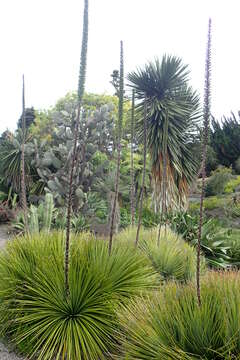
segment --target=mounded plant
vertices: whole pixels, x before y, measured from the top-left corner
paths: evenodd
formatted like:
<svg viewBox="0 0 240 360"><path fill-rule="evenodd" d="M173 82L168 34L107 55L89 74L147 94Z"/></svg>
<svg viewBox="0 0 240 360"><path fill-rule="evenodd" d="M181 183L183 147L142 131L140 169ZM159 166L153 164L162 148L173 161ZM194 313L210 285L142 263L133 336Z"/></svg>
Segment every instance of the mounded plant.
<svg viewBox="0 0 240 360"><path fill-rule="evenodd" d="M199 307L195 294L195 290L192 284L181 286L173 282L169 283L159 292L155 293L147 299L137 299L121 312L119 317L123 328L124 335L121 346L123 354L121 359L170 359L174 360L207 359L238 359L240 351L240 326L239 307L240 285L240 276L238 272L221 273L213 272L208 274L201 280L201 293L202 303Z"/></svg>
<svg viewBox="0 0 240 360"><path fill-rule="evenodd" d="M190 280L194 277L195 273L196 254L195 249L188 244L180 237L167 228L166 231L162 231L160 239L161 247L157 245L158 229L155 228L151 230L142 229L139 236L139 249L146 257L153 268L160 276L162 280L169 280L173 279L181 281L186 281ZM129 242L133 242L136 235L136 228L131 227L119 233L116 237L119 240L124 240ZM203 260L202 271L204 268L204 262Z"/></svg>
<svg viewBox="0 0 240 360"><path fill-rule="evenodd" d="M130 298L155 285L155 273L142 253L135 249L133 244L118 242L114 244L110 257L108 253L108 245L106 241L97 240L87 233L76 235L72 234L72 240L70 249L69 286L69 294L66 296L64 278L64 233L56 232L51 234L42 233L28 237L18 238L8 243L7 248L0 253L0 324L1 336L13 340L19 350L29 356L35 356L38 360L65 359L71 360L90 359L107 359L110 351L114 352L116 345L116 333L118 324L115 312L119 304L126 304Z"/></svg>

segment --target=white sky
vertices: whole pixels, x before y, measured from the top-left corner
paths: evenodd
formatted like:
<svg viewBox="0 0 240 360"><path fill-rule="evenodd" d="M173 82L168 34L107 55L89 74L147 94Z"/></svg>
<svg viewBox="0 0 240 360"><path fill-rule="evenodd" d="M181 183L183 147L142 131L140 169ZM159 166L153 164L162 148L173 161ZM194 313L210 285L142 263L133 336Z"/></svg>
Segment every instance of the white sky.
<svg viewBox="0 0 240 360"><path fill-rule="evenodd" d="M212 113L217 116L240 110L239 97L240 64L239 29L240 0L89 0L89 47L86 91L111 94L113 90L109 83L112 70L119 67L119 40L124 40L125 60L125 72L132 70L157 56L161 57L165 53L181 56L184 62L190 64L192 84L201 94L203 89L205 52L208 17L212 16L213 30L212 67ZM81 40L83 0L0 0L0 32L1 36L0 47L1 51L0 62L0 132L7 128L14 129L21 112L21 76L25 73L26 89L26 107L47 108L68 92L77 88L77 83Z"/></svg>

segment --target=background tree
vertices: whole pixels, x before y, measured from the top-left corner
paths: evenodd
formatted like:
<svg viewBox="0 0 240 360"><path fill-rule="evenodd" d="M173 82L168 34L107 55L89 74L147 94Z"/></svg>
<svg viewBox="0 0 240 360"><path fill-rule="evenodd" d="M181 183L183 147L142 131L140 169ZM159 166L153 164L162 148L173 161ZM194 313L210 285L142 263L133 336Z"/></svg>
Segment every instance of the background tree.
<svg viewBox="0 0 240 360"><path fill-rule="evenodd" d="M233 112L229 118L225 116L219 121L213 118L211 122L210 141L211 146L216 154L219 163L224 166L236 168L235 167L236 162L240 155L240 114L238 114L238 118Z"/></svg>
<svg viewBox="0 0 240 360"><path fill-rule="evenodd" d="M34 124L36 116L35 115L35 111L33 107L29 108L26 108L25 111L25 128L28 129L29 129L32 124ZM20 118L18 121L17 127L22 129L23 123L22 114Z"/></svg>

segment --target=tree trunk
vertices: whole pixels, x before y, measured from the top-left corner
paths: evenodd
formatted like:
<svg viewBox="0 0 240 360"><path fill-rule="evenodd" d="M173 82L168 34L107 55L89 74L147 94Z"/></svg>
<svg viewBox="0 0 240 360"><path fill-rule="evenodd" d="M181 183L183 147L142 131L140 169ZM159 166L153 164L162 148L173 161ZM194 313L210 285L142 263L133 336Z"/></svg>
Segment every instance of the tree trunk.
<svg viewBox="0 0 240 360"><path fill-rule="evenodd" d="M111 217L110 227L109 244L108 248L109 252L109 256L111 254L113 238L114 228L114 222L115 218L116 206L118 198L119 186L120 169L121 155L121 145L122 131L123 109L124 84L124 73L123 52L123 43L121 40L120 45L120 73L119 94L119 98L118 119L118 132L117 136L118 140L117 149L117 168L116 177L115 192L113 205Z"/></svg>
<svg viewBox="0 0 240 360"><path fill-rule="evenodd" d="M84 6L83 29L80 66L78 88L78 102L76 122L75 126L74 135L74 140L71 161L70 173L69 178L69 187L67 209L67 216L66 233L65 256L65 288L66 296L69 296L69 256L70 238L71 222L73 195L73 179L75 167L76 158L77 154L77 144L79 133L79 126L81 110L85 84L86 73L87 57L88 33L88 0L85 0Z"/></svg>
<svg viewBox="0 0 240 360"><path fill-rule="evenodd" d="M131 225L134 226L135 220L135 210L134 191L134 151L133 147L134 139L134 125L135 99L135 92L133 89L132 94L132 100L131 119Z"/></svg>
<svg viewBox="0 0 240 360"><path fill-rule="evenodd" d="M25 89L24 74L23 76L23 80L22 99L22 136L21 157L21 194L20 192L21 198L21 206L23 211L24 221L25 230L28 235L29 233L28 223L27 210L27 203L26 192L25 171L25 152L26 132L26 127L25 106Z"/></svg>
<svg viewBox="0 0 240 360"><path fill-rule="evenodd" d="M136 238L135 242L135 246L137 246L139 241L139 235L141 226L142 216L143 200L144 194L145 178L146 170L146 166L147 146L147 105L146 98L145 96L144 103L144 110L143 127L144 125L143 133L144 149L143 170L142 185L140 202L139 206L138 217L138 224Z"/></svg>
<svg viewBox="0 0 240 360"><path fill-rule="evenodd" d="M198 234L197 257L196 280L196 287L197 293L198 305L201 306L201 300L200 277L200 266L201 244L202 231L203 217L203 203L205 192L205 184L206 172L205 168L206 162L206 155L208 139L209 124L210 112L210 86L211 64L211 19L209 19L208 34L207 49L206 53L205 76L204 102L203 116L204 124L203 136L202 157L201 173L202 175L202 183L200 203L200 208L199 229Z"/></svg>

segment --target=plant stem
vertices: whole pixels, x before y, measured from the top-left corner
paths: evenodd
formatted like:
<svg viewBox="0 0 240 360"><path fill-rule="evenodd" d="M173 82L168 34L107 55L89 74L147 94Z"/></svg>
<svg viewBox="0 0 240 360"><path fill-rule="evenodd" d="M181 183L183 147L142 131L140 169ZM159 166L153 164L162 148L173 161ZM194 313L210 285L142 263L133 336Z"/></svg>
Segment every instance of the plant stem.
<svg viewBox="0 0 240 360"><path fill-rule="evenodd" d="M138 214L139 212L138 221L137 233L136 235L135 246L137 247L139 240L139 235L141 226L142 218L143 201L144 193L145 179L146 169L146 165L147 145L147 102L146 97L145 95L144 104L144 109L143 124L144 128L143 131L144 151L143 168L142 187L141 196L140 200L139 209Z"/></svg>
<svg viewBox="0 0 240 360"><path fill-rule="evenodd" d="M116 207L118 199L119 185L120 170L121 156L121 146L122 130L123 112L123 108L124 86L124 71L123 50L123 43L121 40L120 45L120 70L119 91L119 97L118 118L118 131L117 136L118 140L117 149L117 165L116 180L114 198L113 206L111 216L110 228L109 241L109 247L108 245L109 254L110 256L112 249L113 236L114 230L114 223L115 219Z"/></svg>
<svg viewBox="0 0 240 360"><path fill-rule="evenodd" d="M201 299L200 276L200 266L201 244L202 231L203 219L203 202L205 194L205 189L206 167L206 157L208 138L209 125L210 113L210 95L211 86L210 88L211 64L211 19L209 19L208 32L208 36L206 56L205 71L205 78L204 99L203 120L204 124L203 135L202 158L201 172L202 176L201 193L200 204L200 208L199 229L198 234L197 257L196 281L197 289L197 293L198 305L201 306Z"/></svg>
<svg viewBox="0 0 240 360"><path fill-rule="evenodd" d="M135 220L135 210L134 191L134 152L133 148L134 138L134 128L135 108L135 91L133 88L132 93L132 98L131 117L131 225L134 226Z"/></svg>
<svg viewBox="0 0 240 360"><path fill-rule="evenodd" d="M27 209L26 187L25 174L25 151L26 133L26 129L25 98L25 85L24 74L22 78L23 83L22 92L22 135L21 156L21 204L23 211L24 223L25 229L27 234L29 234L28 220Z"/></svg>
<svg viewBox="0 0 240 360"><path fill-rule="evenodd" d="M88 0L84 0L83 30L80 65L78 87L78 99L77 114L74 132L74 138L72 154L71 159L71 163L69 179L69 187L67 209L67 216L66 233L65 256L65 288L66 296L69 297L69 253L70 241L71 219L72 213L73 191L73 179L76 162L77 154L77 149L79 133L79 127L81 111L83 97L85 86L86 73L87 57L88 35Z"/></svg>

